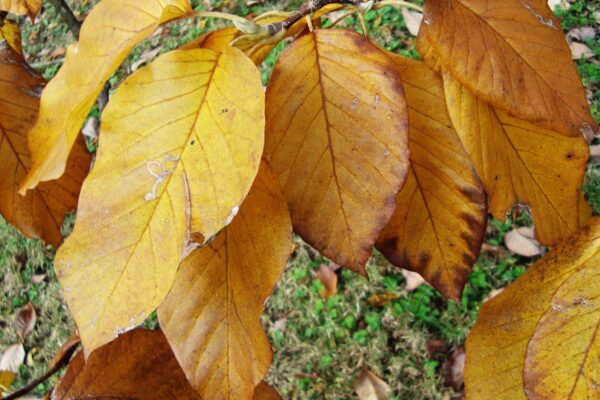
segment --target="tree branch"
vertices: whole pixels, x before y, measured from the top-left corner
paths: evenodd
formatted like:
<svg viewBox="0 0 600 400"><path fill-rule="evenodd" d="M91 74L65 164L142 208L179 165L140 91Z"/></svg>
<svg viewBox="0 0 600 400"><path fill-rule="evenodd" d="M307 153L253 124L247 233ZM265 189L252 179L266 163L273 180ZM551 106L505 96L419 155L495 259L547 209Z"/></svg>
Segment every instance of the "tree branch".
<svg viewBox="0 0 600 400"><path fill-rule="evenodd" d="M51 4L53 4L59 13L60 13L61 17L68 26L71 31L76 39L79 40L79 36L81 25L80 21L76 17L68 5L64 0L49 0Z"/></svg>

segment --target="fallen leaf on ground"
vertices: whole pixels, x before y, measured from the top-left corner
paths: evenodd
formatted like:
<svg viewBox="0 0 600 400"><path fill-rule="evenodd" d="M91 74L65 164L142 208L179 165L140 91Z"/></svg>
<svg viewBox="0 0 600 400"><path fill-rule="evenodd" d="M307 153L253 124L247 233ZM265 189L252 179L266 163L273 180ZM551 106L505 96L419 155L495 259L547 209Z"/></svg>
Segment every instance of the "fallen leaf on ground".
<svg viewBox="0 0 600 400"><path fill-rule="evenodd" d="M424 283L426 283L425 279L419 274L415 272L402 269L402 274L406 280L406 285L405 290L409 292L410 292L414 291L417 287Z"/></svg>
<svg viewBox="0 0 600 400"><path fill-rule="evenodd" d="M281 397L277 391L273 387L262 381L256 388L254 393L253 400L281 400Z"/></svg>
<svg viewBox="0 0 600 400"><path fill-rule="evenodd" d="M336 294L338 278L336 273L328 266L324 264L322 264L319 269L316 273L316 275L325 288L321 293L321 297L328 298Z"/></svg>
<svg viewBox="0 0 600 400"><path fill-rule="evenodd" d="M26 306L19 310L16 316L15 323L18 333L22 339L29 335L34 328L36 322L37 316L35 309L31 303L28 303Z"/></svg>
<svg viewBox="0 0 600 400"><path fill-rule="evenodd" d="M17 373L19 370L20 365L22 365L25 358L25 352L23 344L19 343L8 347L2 356L0 360L0 371L7 371Z"/></svg>
<svg viewBox="0 0 600 400"><path fill-rule="evenodd" d="M383 293L381 294L376 294L372 295L368 298L368 302L378 307L383 307L387 305L394 300L399 298L400 296L399 294L393 293Z"/></svg>
<svg viewBox="0 0 600 400"><path fill-rule="evenodd" d="M418 12L412 11L405 7L402 7L402 14L408 30L413 36L417 36L419 31L420 26L423 18L423 14Z"/></svg>
<svg viewBox="0 0 600 400"><path fill-rule="evenodd" d="M456 391L460 391L464 384L465 351L464 346L460 346L453 351L450 357L447 361L445 367L445 382L449 385L453 387Z"/></svg>
<svg viewBox="0 0 600 400"><path fill-rule="evenodd" d="M572 57L575 61L583 57L585 59L594 57L595 55L593 51L587 46L584 44L576 42L573 42L569 44L572 53Z"/></svg>
<svg viewBox="0 0 600 400"><path fill-rule="evenodd" d="M365 368L363 367L360 373L354 383L354 388L359 400L387 400L389 391L390 389L387 383Z"/></svg>
<svg viewBox="0 0 600 400"><path fill-rule="evenodd" d="M535 239L533 228L527 227L519 227L508 232L504 238L504 242L507 248L512 252L519 255L527 257L534 257L542 254L542 248L539 242Z"/></svg>
<svg viewBox="0 0 600 400"><path fill-rule="evenodd" d="M4 393L6 393L14 381L15 381L16 377L15 373L8 371L4 371L0 370L0 398L2 398Z"/></svg>
<svg viewBox="0 0 600 400"><path fill-rule="evenodd" d="M569 40L576 40L582 42L587 40L591 40L595 39L596 33L595 28L588 26L578 27L570 30L566 35Z"/></svg>

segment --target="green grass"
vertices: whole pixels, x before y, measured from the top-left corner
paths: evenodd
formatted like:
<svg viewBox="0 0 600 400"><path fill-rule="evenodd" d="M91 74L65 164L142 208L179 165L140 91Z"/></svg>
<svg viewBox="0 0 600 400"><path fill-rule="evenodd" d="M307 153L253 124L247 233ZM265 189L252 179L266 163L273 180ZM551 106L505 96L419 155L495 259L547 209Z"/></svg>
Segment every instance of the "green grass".
<svg viewBox="0 0 600 400"><path fill-rule="evenodd" d="M375 253L368 265L369 281L349 271L339 270L338 294L328 299L320 297L321 285L314 272L326 261L297 238L297 248L263 315L263 324L273 345L274 361L267 380L275 385L285 399L353 399L352 382L361 367L365 366L387 381L393 392L392 399L451 399L460 395L444 383L444 364L453 349L463 344L476 319L482 303L493 291L508 285L523 273L532 260L500 252L483 252L473 270L460 302L447 302L431 287L423 285L412 292L406 292L403 274ZM39 315L35 330L25 341L28 362L21 369L15 388L42 373L57 348L71 333L73 325L52 268L53 250L37 241L23 238L0 218L0 276L2 283L0 294L0 352L18 340L13 321L15 312L30 301ZM72 37L49 5L34 26L24 19L25 47L30 61L48 78L53 77L61 63L49 63L44 55L71 42ZM116 87L128 73L131 65L148 49L160 47L164 53L208 30L224 26L223 22L212 20L194 20L170 24L162 33L140 44L111 80ZM366 15L371 36L386 49L415 58L414 39L407 34L401 14L397 9L388 7ZM599 44L598 40L586 44L597 54L595 59L577 60L578 70L589 92L595 118L599 120L600 90ZM557 11L566 31L581 26L597 26L595 14L600 10L597 3L578 0L571 2L570 9ZM258 13L268 9L298 6L300 1L284 2L268 1L249 8L245 2L223 2L211 1L213 5L239 14ZM600 214L600 172L597 167L589 167L583 190L596 215ZM514 226L509 222L490 221L485 242L491 246L502 246L504 234ZM261 67L263 81L267 82L272 69L285 43L281 43L267 58ZM78 13L87 12L98 0L68 0ZM371 295L392 294L396 298L382 307L369 302ZM516 226L532 223L525 211L515 221ZM444 351L427 351L433 341L444 343ZM46 278L39 284L31 283L31 276L45 274ZM353 18L347 18L344 25L358 28L360 24ZM157 327L156 316L151 316L144 326ZM36 394L42 395L53 381L36 389ZM205 2L195 0L195 8L204 7Z"/></svg>

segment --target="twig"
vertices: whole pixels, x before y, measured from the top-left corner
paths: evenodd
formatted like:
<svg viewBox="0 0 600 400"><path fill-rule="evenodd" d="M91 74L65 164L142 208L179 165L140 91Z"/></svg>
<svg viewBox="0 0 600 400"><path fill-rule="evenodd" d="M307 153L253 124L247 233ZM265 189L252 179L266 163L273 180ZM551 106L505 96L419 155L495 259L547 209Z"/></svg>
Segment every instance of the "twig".
<svg viewBox="0 0 600 400"><path fill-rule="evenodd" d="M79 40L79 35L81 27L81 23L76 17L68 5L64 0L49 0L56 8L59 13L64 21L66 23L76 39Z"/></svg>
<svg viewBox="0 0 600 400"><path fill-rule="evenodd" d="M59 371L62 368L68 364L71 358L76 350L78 346L75 345L66 350L61 356L61 358L51 365L51 367L42 375L21 388L10 394L2 398L2 400L15 400L27 394L37 387L40 384L44 382Z"/></svg>

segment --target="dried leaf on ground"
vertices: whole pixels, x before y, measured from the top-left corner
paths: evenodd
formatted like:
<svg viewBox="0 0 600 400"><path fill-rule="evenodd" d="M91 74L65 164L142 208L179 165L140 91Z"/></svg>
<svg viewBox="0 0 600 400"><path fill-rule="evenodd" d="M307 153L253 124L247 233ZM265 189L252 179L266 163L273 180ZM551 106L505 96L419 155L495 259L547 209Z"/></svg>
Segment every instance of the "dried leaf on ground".
<svg viewBox="0 0 600 400"><path fill-rule="evenodd" d="M184 400L199 400L200 398L190 385L172 353L168 343L161 331L152 331L137 329L122 336L92 353L86 363L83 352L79 352L70 363L64 376L52 393L52 400L105 399Z"/></svg>
<svg viewBox="0 0 600 400"><path fill-rule="evenodd" d="M4 40L6 40L6 43L11 47L18 53L22 55L22 43L21 34L18 22L10 19L6 19L0 27L0 43Z"/></svg>
<svg viewBox="0 0 600 400"><path fill-rule="evenodd" d="M105 83L127 56L133 47L152 34L159 25L191 13L192 9L188 0L147 0L142 3L136 0L102 0L90 13L82 26L79 41L68 48L65 62L55 77L45 89L42 95L39 119L29 133L29 144L32 154L32 168L19 189L21 193L34 188L41 182L59 178L63 175L69 155L82 126Z"/></svg>
<svg viewBox="0 0 600 400"><path fill-rule="evenodd" d="M30 334L34 329L37 318L36 310L30 302L18 311L15 319L15 323L18 333L21 338L24 338Z"/></svg>
<svg viewBox="0 0 600 400"><path fill-rule="evenodd" d="M580 135L580 130L586 125L597 126L590 112L583 86L574 64L559 21L555 18L545 1L498 0L449 0L425 2L424 15L425 22L421 28L420 35L426 37L434 52L439 56L442 66L477 97L513 117L529 121L537 121L538 125L572 137ZM553 67L547 67L550 59Z"/></svg>
<svg viewBox="0 0 600 400"><path fill-rule="evenodd" d="M359 399L360 400L387 400L390 389L388 384L364 367L361 370L354 383L354 389Z"/></svg>
<svg viewBox="0 0 600 400"><path fill-rule="evenodd" d="M321 264L320 268L316 271L316 275L324 287L324 291L321 291L321 297L328 298L336 294L337 288L338 277L334 270L325 264Z"/></svg>
<svg viewBox="0 0 600 400"><path fill-rule="evenodd" d="M483 305L475 326L469 335L466 346L467 352L465 375L466 395L470 400L489 399L489 393L494 393L494 398L500 400L582 399L598 397L598 391L594 390L600 378L598 365L597 350L600 345L600 336L596 334L600 325L600 304L597 300L600 295L600 218L595 218L577 233L550 251L546 256L529 268L527 272L497 296Z"/></svg>
<svg viewBox="0 0 600 400"><path fill-rule="evenodd" d="M260 326L260 318L264 305L284 269L292 248L292 227L285 201L278 183L267 165L263 163L252 189L232 223L215 237L208 245L195 251L182 263L168 297L158 310L159 321L171 346L190 381L202 398L214 400L250 399L255 388L268 372L272 357L271 347L267 336Z"/></svg>
<svg viewBox="0 0 600 400"><path fill-rule="evenodd" d="M86 354L115 338L119 334L143 322L150 313L163 302L174 280L179 264L193 248L192 238L202 244L233 220L257 173L264 142L264 91L257 68L242 52L229 47L222 54L206 49L169 52L130 76L117 90L104 112L96 163L82 190L74 231L57 253L55 267L69 307L78 326Z"/></svg>
<svg viewBox="0 0 600 400"><path fill-rule="evenodd" d="M588 59L589 58L595 57L595 53L586 45L581 43L575 42L569 43L569 47L572 53L572 57L574 60L578 60L582 58Z"/></svg>
<svg viewBox="0 0 600 400"><path fill-rule="evenodd" d="M504 238L504 242L507 248L513 253L527 257L534 257L542 254L542 248L538 241L535 238L533 228L527 227L519 227L507 232Z"/></svg>
<svg viewBox="0 0 600 400"><path fill-rule="evenodd" d="M484 238L487 221L487 202L483 187L452 123L447 110L442 79L436 72L425 64L396 55L390 54L404 85L409 112L409 145L411 153L411 165L407 181L396 197L397 207L391 219L377 241L377 247L395 266L412 270L420 274L446 297L452 299L459 299L472 267L478 256Z"/></svg>
<svg viewBox="0 0 600 400"><path fill-rule="evenodd" d="M22 343L18 343L10 346L5 350L0 359L0 371L7 371L15 373L18 373L20 367L23 363L25 359L25 350Z"/></svg>
<svg viewBox="0 0 600 400"><path fill-rule="evenodd" d="M263 381L256 387L254 394L253 400L281 400L281 396L279 394L274 388Z"/></svg>
<svg viewBox="0 0 600 400"><path fill-rule="evenodd" d="M415 11L410 10L404 6L402 9L402 14L406 25L411 35L416 36L418 35L421 23L423 18L423 14Z"/></svg>
<svg viewBox="0 0 600 400"><path fill-rule="evenodd" d="M364 266L371 253L374 242L389 220L395 208L395 197L406 177L408 170L408 133L406 109L401 83L393 63L367 39L355 32L341 29L317 30L293 42L280 56L267 89L267 123L265 153L284 190L290 209L295 231L308 243L334 262L362 274L366 274Z"/></svg>
<svg viewBox="0 0 600 400"><path fill-rule="evenodd" d="M425 279L418 273L416 272L406 270L402 269L402 274L406 280L406 284L405 289L408 293L413 291L422 284L426 283Z"/></svg>
<svg viewBox="0 0 600 400"><path fill-rule="evenodd" d="M446 362L444 366L445 371L445 376L444 376L446 384L452 386L456 392L461 390L464 384L464 378L465 356L466 358L464 346L458 346L452 353Z"/></svg>
<svg viewBox="0 0 600 400"><path fill-rule="evenodd" d="M28 15L33 22L40 9L42 4L42 0L0 0L0 11L5 11L11 14L18 15Z"/></svg>

